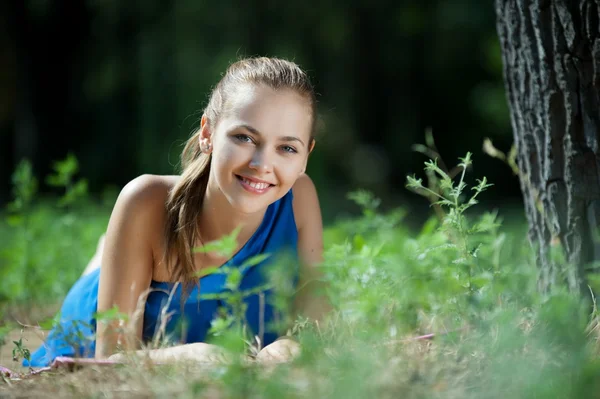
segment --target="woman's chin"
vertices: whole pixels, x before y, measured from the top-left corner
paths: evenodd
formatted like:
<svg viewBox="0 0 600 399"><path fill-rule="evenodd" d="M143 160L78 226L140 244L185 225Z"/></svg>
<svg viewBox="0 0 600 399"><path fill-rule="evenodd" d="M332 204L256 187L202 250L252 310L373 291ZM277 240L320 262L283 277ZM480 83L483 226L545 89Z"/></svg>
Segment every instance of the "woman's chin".
<svg viewBox="0 0 600 399"><path fill-rule="evenodd" d="M237 213L247 215L253 215L262 212L264 212L271 203L272 202L267 202L263 201L259 204L258 201L253 201L250 204L249 201L241 201L232 201L230 202L234 211Z"/></svg>
<svg viewBox="0 0 600 399"><path fill-rule="evenodd" d="M264 212L270 205L281 197L274 197L273 193L269 193L265 195L247 195L243 193L242 195L234 195L229 198L229 201L234 211L243 214L252 215L258 213Z"/></svg>

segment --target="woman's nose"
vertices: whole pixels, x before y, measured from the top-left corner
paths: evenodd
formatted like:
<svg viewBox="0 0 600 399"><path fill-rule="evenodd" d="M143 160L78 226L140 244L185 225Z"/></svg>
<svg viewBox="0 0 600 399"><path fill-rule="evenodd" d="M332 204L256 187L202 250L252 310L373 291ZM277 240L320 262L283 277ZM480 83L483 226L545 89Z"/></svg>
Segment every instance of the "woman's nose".
<svg viewBox="0 0 600 399"><path fill-rule="evenodd" d="M253 155L249 167L263 173L271 172L272 168L272 162L270 154L268 154L268 151L262 150L257 150Z"/></svg>

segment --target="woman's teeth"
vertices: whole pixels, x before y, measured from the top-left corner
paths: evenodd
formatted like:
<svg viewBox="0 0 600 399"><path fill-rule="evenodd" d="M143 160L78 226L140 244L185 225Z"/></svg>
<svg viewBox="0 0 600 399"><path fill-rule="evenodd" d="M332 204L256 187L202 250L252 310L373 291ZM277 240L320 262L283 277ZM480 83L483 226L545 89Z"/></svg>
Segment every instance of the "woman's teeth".
<svg viewBox="0 0 600 399"><path fill-rule="evenodd" d="M251 181L242 177L241 176L241 180L245 183L254 188L258 190L263 190L269 187L270 185L271 184L263 183L259 183Z"/></svg>

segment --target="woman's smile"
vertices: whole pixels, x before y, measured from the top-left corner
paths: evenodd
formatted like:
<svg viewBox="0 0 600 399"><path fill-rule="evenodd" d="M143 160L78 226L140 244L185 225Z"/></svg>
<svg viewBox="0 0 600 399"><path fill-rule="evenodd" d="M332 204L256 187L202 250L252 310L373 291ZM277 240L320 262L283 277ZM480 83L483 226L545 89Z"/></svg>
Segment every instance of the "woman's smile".
<svg viewBox="0 0 600 399"><path fill-rule="evenodd" d="M241 186L247 191L256 194L263 194L270 190L270 188L274 186L273 184L257 179L244 176L240 175L235 175Z"/></svg>

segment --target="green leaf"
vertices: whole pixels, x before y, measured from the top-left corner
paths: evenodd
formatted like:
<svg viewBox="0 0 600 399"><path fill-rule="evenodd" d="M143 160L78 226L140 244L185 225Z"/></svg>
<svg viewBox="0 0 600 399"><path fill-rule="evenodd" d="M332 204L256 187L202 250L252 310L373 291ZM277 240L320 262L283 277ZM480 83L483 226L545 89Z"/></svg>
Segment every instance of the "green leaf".
<svg viewBox="0 0 600 399"><path fill-rule="evenodd" d="M230 293L212 293L210 294L205 293L198 295L197 298L203 300L217 300L226 298L229 294Z"/></svg>
<svg viewBox="0 0 600 399"><path fill-rule="evenodd" d="M488 188L493 186L493 184L489 183L487 183L487 178L484 176L481 180L477 179L478 183L479 184L471 189L474 190L478 192L481 192L487 189Z"/></svg>
<svg viewBox="0 0 600 399"><path fill-rule="evenodd" d="M6 218L7 223L12 227L15 227L20 226L23 224L24 220L23 216L19 215L8 215Z"/></svg>
<svg viewBox="0 0 600 399"><path fill-rule="evenodd" d="M240 267L241 271L246 269L257 265L261 263L272 256L268 253L262 253L264 254L259 254L251 257L244 262Z"/></svg>
<svg viewBox="0 0 600 399"><path fill-rule="evenodd" d="M238 289L242 279L242 272L237 268L232 268L228 270L228 273L225 284L225 287L233 291L235 291Z"/></svg>
<svg viewBox="0 0 600 399"><path fill-rule="evenodd" d="M106 321L108 322L116 320L123 320L127 321L130 317L125 313L119 311L117 306L115 304L113 307L105 311L99 312L94 312L93 317L98 321Z"/></svg>
<svg viewBox="0 0 600 399"><path fill-rule="evenodd" d="M76 157L70 152L64 160L57 161L53 163L54 174L50 175L46 177L46 183L51 186L58 187L67 187L71 182L74 175L78 172L79 168L78 162Z"/></svg>
<svg viewBox="0 0 600 399"><path fill-rule="evenodd" d="M237 238L240 232L242 227L238 225L230 234L225 236L219 240L209 242L200 247L193 248L193 253L209 253L214 252L220 256L227 257L231 257L238 245Z"/></svg>
<svg viewBox="0 0 600 399"><path fill-rule="evenodd" d="M247 290L241 292L241 297L243 298L263 292L273 288L270 284L263 284L265 285L258 286L251 289Z"/></svg>
<svg viewBox="0 0 600 399"><path fill-rule="evenodd" d="M435 160L426 161L425 164L425 170L427 171L431 171L437 173L442 179L447 181L451 181L451 179L449 175L440 168L437 164L437 159L433 159Z"/></svg>
<svg viewBox="0 0 600 399"><path fill-rule="evenodd" d="M355 250L360 251L364 247L366 243L365 240L362 235L358 234L353 236L353 246Z"/></svg>
<svg viewBox="0 0 600 399"><path fill-rule="evenodd" d="M35 194L36 194L38 186L37 179L34 177L31 164L28 159L23 159L17 166L14 173L12 175L12 180L14 201L7 205L8 211L19 212L27 208L31 203Z"/></svg>
<svg viewBox="0 0 600 399"><path fill-rule="evenodd" d="M63 197L59 200L58 205L62 207L71 205L77 202L78 199L83 198L87 195L88 188L87 181L84 179L77 181L74 186L68 189Z"/></svg>
<svg viewBox="0 0 600 399"><path fill-rule="evenodd" d="M364 211L374 211L380 206L381 200L377 198L370 192L366 190L360 190L352 192L347 194L347 198L353 201L358 205L362 207Z"/></svg>
<svg viewBox="0 0 600 399"><path fill-rule="evenodd" d="M477 276L471 278L471 283L478 288L480 288L488 286L493 280L493 276L492 274L488 272L484 272Z"/></svg>
<svg viewBox="0 0 600 399"><path fill-rule="evenodd" d="M235 321L234 316L229 316L224 318L216 318L211 322L211 326L208 333L213 335L218 336L222 334L232 326Z"/></svg>
<svg viewBox="0 0 600 399"><path fill-rule="evenodd" d="M433 233L437 227L439 222L437 217L433 216L434 217L431 217L426 221L421 229L419 236L426 236Z"/></svg>
<svg viewBox="0 0 600 399"><path fill-rule="evenodd" d="M412 176L407 176L407 184L406 184L408 188L418 189L423 188L422 181L422 179L418 178L417 179L414 175Z"/></svg>
<svg viewBox="0 0 600 399"><path fill-rule="evenodd" d="M463 158L459 158L461 161L461 163L459 163L459 166L465 168L463 169L467 169L472 163L472 159L471 161L472 154L471 152L467 152L466 156Z"/></svg>
<svg viewBox="0 0 600 399"><path fill-rule="evenodd" d="M45 330L49 330L51 329L59 323L61 315L59 311L53 318L38 323L41 329Z"/></svg>
<svg viewBox="0 0 600 399"><path fill-rule="evenodd" d="M433 204L441 205L445 206L452 207L455 205L453 202L446 199L442 199L442 200L437 201Z"/></svg>
<svg viewBox="0 0 600 399"><path fill-rule="evenodd" d="M439 184L441 189L445 192L452 191L454 190L452 179L451 181L449 177L448 179L442 179Z"/></svg>

